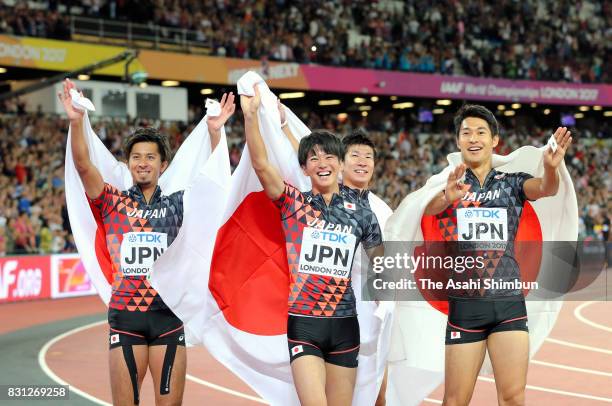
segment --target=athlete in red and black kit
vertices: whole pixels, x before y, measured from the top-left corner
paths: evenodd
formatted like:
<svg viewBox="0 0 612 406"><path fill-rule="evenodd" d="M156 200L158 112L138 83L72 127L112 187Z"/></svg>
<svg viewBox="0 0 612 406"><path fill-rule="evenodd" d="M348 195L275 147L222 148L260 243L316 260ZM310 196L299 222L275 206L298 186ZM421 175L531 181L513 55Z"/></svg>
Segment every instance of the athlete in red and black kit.
<svg viewBox="0 0 612 406"><path fill-rule="evenodd" d="M514 254L514 241L525 201L555 195L559 185L558 169L572 140L566 128L558 128L554 135L558 146L554 153L550 147L543 155L544 177L535 178L525 173L503 173L492 168L492 154L499 141L499 126L493 114L481 105L465 105L457 114L454 120L457 146L461 152L463 163L450 173L446 189L433 199L426 208L425 214L435 215L442 234L447 241L456 241L472 252L484 253L487 266L483 269L453 275L453 279L463 282L478 281L482 284L466 284L468 288L449 291L449 310L446 337L445 386L444 405L467 405L471 398L476 380L487 350L493 366L500 405L523 405L529 355L529 344L525 300L520 289L485 289L484 279L494 280L501 283L520 281L520 270Z"/></svg>
<svg viewBox="0 0 612 406"><path fill-rule="evenodd" d="M131 405L139 403L139 391L148 367L151 371L156 390L155 397L157 405L179 405L182 401L186 370L185 338L182 321L173 314L146 279L154 262L175 239L183 221L183 190L166 196L158 185L159 176L168 167L171 151L166 137L153 128L139 128L125 140L125 153L134 184L128 191L121 191L104 181L100 173L90 160L88 148L83 132L83 112L73 108L69 92L75 85L66 79L63 92L59 96L70 121L72 137L71 147L75 165L82 182L98 227L104 230L107 250L111 261L113 280L108 314L109 328L109 360L113 405ZM207 120L213 150L219 142L221 128L234 110L233 95L223 95L221 115Z"/></svg>
<svg viewBox="0 0 612 406"><path fill-rule="evenodd" d="M370 208L361 201L358 191L338 185L338 175L342 165L343 147L337 136L325 131L316 131L299 141L298 159L304 173L312 181L312 191L304 193L284 182L277 169L270 165L259 129L257 114L260 102L259 90L255 87L255 97L240 96L245 120L246 137L253 167L268 196L280 208L290 272L289 312L287 333L292 372L301 405L349 405L352 401L360 341L355 299L351 285L350 273L356 248L361 243L370 257L382 253L382 236L376 217Z"/></svg>

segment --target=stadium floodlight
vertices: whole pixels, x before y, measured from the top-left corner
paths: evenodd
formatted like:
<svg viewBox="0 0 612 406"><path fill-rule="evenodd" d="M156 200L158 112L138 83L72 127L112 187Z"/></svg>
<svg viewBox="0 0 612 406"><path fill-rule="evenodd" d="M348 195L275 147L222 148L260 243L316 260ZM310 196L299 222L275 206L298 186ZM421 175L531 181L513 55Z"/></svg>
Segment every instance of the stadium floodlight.
<svg viewBox="0 0 612 406"><path fill-rule="evenodd" d="M285 93L280 93L279 96L280 99L293 99L305 97L305 93L303 92L289 92Z"/></svg>
<svg viewBox="0 0 612 406"><path fill-rule="evenodd" d="M362 117L366 117L368 116L368 112L366 111L362 111L361 115Z"/></svg>
<svg viewBox="0 0 612 406"><path fill-rule="evenodd" d="M0 67L0 74L2 73L6 73L7 71L7 69L3 67Z"/></svg>
<svg viewBox="0 0 612 406"><path fill-rule="evenodd" d="M161 85L164 87L175 87L179 85L180 84L178 81L174 80L165 80L161 82Z"/></svg>
<svg viewBox="0 0 612 406"><path fill-rule="evenodd" d="M436 104L442 106L447 106L452 104L452 101L448 99L441 99L436 101Z"/></svg>
<svg viewBox="0 0 612 406"><path fill-rule="evenodd" d="M399 98L396 96L392 96L391 95L390 100L395 101Z"/></svg>
<svg viewBox="0 0 612 406"><path fill-rule="evenodd" d="M517 113L513 110L506 110L504 113L505 116L513 116Z"/></svg>
<svg viewBox="0 0 612 406"><path fill-rule="evenodd" d="M342 122L346 120L348 118L348 114L343 112L344 113L340 113L337 115L337 119Z"/></svg>
<svg viewBox="0 0 612 406"><path fill-rule="evenodd" d="M342 104L340 103L342 102L338 99L332 99L330 100L320 100L318 103L319 106L330 106Z"/></svg>
<svg viewBox="0 0 612 406"><path fill-rule="evenodd" d="M392 105L392 108L395 109L401 109L410 108L414 107L414 103L410 102L404 102L400 103L397 103Z"/></svg>
<svg viewBox="0 0 612 406"><path fill-rule="evenodd" d="M605 111L604 114L605 117L609 117L612 116L612 111Z"/></svg>
<svg viewBox="0 0 612 406"><path fill-rule="evenodd" d="M544 109L543 113L546 115L550 114L550 109L546 108L548 109Z"/></svg>
<svg viewBox="0 0 612 406"><path fill-rule="evenodd" d="M314 44L311 48L312 53L313 52L316 52L317 50L317 48Z"/></svg>
<svg viewBox="0 0 612 406"><path fill-rule="evenodd" d="M377 96L373 96L369 99L373 102L377 102L379 101L379 97Z"/></svg>
<svg viewBox="0 0 612 406"><path fill-rule="evenodd" d="M531 104L530 102L530 106L533 108L536 108L537 107L537 103L533 102Z"/></svg>
<svg viewBox="0 0 612 406"><path fill-rule="evenodd" d="M432 110L432 113L436 115L442 114L444 113L444 109L440 108L437 108Z"/></svg>
<svg viewBox="0 0 612 406"><path fill-rule="evenodd" d="M79 74L77 77L78 80L82 81L86 81L90 79L90 75L86 74Z"/></svg>
<svg viewBox="0 0 612 406"><path fill-rule="evenodd" d="M584 114L582 113L575 113L574 116L574 118L579 119L584 118Z"/></svg>
<svg viewBox="0 0 612 406"><path fill-rule="evenodd" d="M521 108L521 104L519 103L514 103L511 105L512 109L519 109Z"/></svg>
<svg viewBox="0 0 612 406"><path fill-rule="evenodd" d="M602 106L598 105L594 105L596 106L593 106L593 110L595 111L599 111L602 110Z"/></svg>
<svg viewBox="0 0 612 406"><path fill-rule="evenodd" d="M588 106L580 106L579 109L580 111L585 112L590 110L590 107Z"/></svg>
<svg viewBox="0 0 612 406"><path fill-rule="evenodd" d="M148 76L148 73L144 71L134 71L130 76L130 83L137 85L139 85L147 80Z"/></svg>
<svg viewBox="0 0 612 406"><path fill-rule="evenodd" d="M506 109L505 105L501 104L497 106L497 109L500 111L504 111Z"/></svg>
<svg viewBox="0 0 612 406"><path fill-rule="evenodd" d="M357 104L364 103L366 102L366 99L361 97L355 97L354 99L354 103L359 103Z"/></svg>
<svg viewBox="0 0 612 406"><path fill-rule="evenodd" d="M204 88L200 90L200 93L203 95L208 95L213 93L214 92L213 89L209 88Z"/></svg>
<svg viewBox="0 0 612 406"><path fill-rule="evenodd" d="M359 106L359 111L370 111L372 108L372 106L366 105L362 106Z"/></svg>

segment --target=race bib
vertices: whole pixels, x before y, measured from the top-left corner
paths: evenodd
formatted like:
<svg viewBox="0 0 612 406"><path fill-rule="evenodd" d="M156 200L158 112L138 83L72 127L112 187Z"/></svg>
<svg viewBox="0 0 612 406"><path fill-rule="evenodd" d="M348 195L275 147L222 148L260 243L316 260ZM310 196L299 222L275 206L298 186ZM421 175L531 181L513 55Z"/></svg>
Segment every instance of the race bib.
<svg viewBox="0 0 612 406"><path fill-rule="evenodd" d="M131 232L123 235L123 239L120 250L121 260L121 270L124 276L139 276L148 275L155 260L164 252L167 247L167 234L155 232Z"/></svg>
<svg viewBox="0 0 612 406"><path fill-rule="evenodd" d="M471 244L465 244L465 248L471 249L494 250L505 250L508 239L508 231L507 210L503 208L457 208L458 242L466 242Z"/></svg>
<svg viewBox="0 0 612 406"><path fill-rule="evenodd" d="M316 229L317 228L306 227L303 231L302 241L299 264L299 272L304 273L348 279L349 277L356 244L356 239L355 235L341 232Z"/></svg>

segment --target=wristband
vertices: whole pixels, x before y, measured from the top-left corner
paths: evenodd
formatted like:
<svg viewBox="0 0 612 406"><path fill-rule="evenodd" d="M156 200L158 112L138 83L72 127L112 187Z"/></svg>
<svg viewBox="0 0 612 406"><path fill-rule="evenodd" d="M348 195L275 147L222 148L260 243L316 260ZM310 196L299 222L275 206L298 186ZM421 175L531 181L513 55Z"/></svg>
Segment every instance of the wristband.
<svg viewBox="0 0 612 406"><path fill-rule="evenodd" d="M286 120L283 122L281 122L281 128L283 128L288 125L288 121Z"/></svg>

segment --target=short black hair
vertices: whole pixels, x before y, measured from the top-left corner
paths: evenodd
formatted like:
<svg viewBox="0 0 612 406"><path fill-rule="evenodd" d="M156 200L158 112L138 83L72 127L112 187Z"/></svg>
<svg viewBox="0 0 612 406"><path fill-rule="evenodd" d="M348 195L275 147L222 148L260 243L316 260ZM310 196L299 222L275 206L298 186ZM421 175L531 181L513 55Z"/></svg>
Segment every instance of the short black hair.
<svg viewBox="0 0 612 406"><path fill-rule="evenodd" d="M307 159L309 153L315 149L315 146L319 146L325 153L337 156L341 162L343 159L343 145L339 138L334 134L325 130L316 130L300 140L298 152L298 161L301 166L305 166Z"/></svg>
<svg viewBox="0 0 612 406"><path fill-rule="evenodd" d="M153 142L157 144L161 159L162 162L171 160L171 149L167 137L159 132L158 129L150 127L141 127L138 128L124 140L124 147L123 147L126 160L128 160L132 149L135 144L141 142Z"/></svg>
<svg viewBox="0 0 612 406"><path fill-rule="evenodd" d="M342 143L344 148L343 155L344 157L348 151L349 147L353 145L364 145L372 148L374 156L373 156L376 160L377 153L376 148L374 144L364 131L359 130L342 138Z"/></svg>
<svg viewBox="0 0 612 406"><path fill-rule="evenodd" d="M455 134L458 138L461 128L461 122L468 117L473 117L482 119L487 122L493 136L499 135L499 125L494 115L490 110L485 107L481 105L465 104L461 108L456 114L454 118Z"/></svg>

